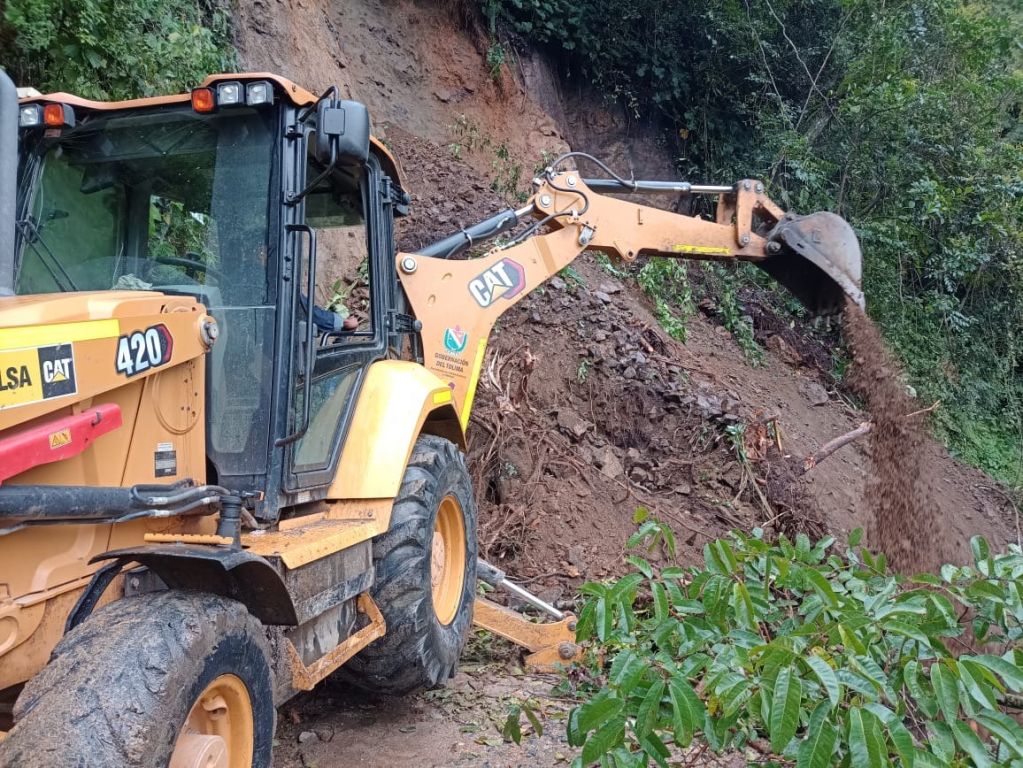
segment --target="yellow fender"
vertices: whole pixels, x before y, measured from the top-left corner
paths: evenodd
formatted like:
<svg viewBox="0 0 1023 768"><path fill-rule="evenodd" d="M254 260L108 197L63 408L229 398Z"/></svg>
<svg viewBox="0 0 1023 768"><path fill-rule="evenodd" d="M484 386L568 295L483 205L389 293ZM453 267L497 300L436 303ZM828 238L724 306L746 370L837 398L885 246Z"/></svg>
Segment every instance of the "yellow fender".
<svg viewBox="0 0 1023 768"><path fill-rule="evenodd" d="M339 466L327 495L327 500L368 499L391 499L398 494L402 478L416 439L422 432L444 437L465 449L465 436L452 402L452 393L448 384L419 364L408 361L384 360L372 364L360 391Z"/></svg>

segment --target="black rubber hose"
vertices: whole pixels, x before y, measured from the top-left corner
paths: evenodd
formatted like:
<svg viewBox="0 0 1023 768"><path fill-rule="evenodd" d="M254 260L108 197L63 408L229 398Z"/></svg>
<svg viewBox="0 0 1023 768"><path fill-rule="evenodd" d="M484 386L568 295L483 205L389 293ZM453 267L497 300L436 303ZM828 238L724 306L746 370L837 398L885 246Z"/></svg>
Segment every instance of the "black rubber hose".
<svg viewBox="0 0 1023 768"><path fill-rule="evenodd" d="M179 514L206 503L207 498L224 496L227 490L216 486L190 487L182 490L181 486L167 486L163 498L157 494L157 486L143 486L147 496L140 495L137 488L38 485L26 486L11 485L0 487L0 519L5 518L29 521L68 520L119 520L129 515L143 517L158 514Z"/></svg>
<svg viewBox="0 0 1023 768"><path fill-rule="evenodd" d="M519 220L518 214L514 210L509 208L485 220L460 231L417 251L419 255L431 257L449 259L469 249L473 244L491 239L511 230L518 224Z"/></svg>

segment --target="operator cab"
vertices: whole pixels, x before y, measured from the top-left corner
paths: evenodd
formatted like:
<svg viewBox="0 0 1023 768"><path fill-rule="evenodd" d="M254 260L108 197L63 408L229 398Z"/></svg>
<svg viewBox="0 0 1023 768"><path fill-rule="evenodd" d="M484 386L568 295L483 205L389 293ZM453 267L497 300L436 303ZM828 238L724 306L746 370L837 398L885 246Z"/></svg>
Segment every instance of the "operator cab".
<svg viewBox="0 0 1023 768"><path fill-rule="evenodd" d="M190 95L115 104L85 101L61 94L22 104L18 185L17 236L12 284L19 295L90 291L153 291L196 298L218 322L220 336L207 359L206 435L209 482L266 493L268 516L279 506L318 496L332 478L359 386L368 364L385 356L390 342L389 327L398 294L393 262L392 220L402 198L393 164L386 152L371 151L368 116L360 103L338 101L335 88L318 100L284 80L240 79L220 83L212 78Z"/></svg>

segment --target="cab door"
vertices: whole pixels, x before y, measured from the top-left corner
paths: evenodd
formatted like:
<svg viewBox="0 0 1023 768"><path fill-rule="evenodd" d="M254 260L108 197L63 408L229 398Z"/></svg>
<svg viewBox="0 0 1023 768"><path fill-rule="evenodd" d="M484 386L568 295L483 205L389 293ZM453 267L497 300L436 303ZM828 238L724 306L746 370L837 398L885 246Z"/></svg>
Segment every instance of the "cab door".
<svg viewBox="0 0 1023 768"><path fill-rule="evenodd" d="M373 157L364 166L336 168L306 196L303 205L304 224L298 227L306 237L305 254L314 251L314 259L302 258L296 271L298 295L295 306L294 361L292 368L290 415L294 438L286 446L285 491L306 498L319 498L316 489L325 489L333 478L359 391L368 365L386 355L385 319L389 293L384 289L391 245L383 235L379 164ZM315 179L324 170L310 159L305 172L308 179ZM311 359L311 371L307 382L305 369ZM308 271L315 260L312 276ZM311 350L305 345L312 338Z"/></svg>

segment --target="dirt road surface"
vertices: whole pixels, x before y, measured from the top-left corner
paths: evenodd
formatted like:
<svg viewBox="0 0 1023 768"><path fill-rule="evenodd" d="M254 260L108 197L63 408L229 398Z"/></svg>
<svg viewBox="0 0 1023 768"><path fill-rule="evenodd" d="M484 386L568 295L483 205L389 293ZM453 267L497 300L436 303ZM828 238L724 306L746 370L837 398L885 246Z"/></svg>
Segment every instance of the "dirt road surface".
<svg viewBox="0 0 1023 768"><path fill-rule="evenodd" d="M576 751L566 743L564 725L571 702L550 695L558 677L526 675L502 662L466 662L447 687L402 698L375 697L329 683L285 706L280 712L274 768L327 768L338 767L395 768L400 765L421 768L472 766L480 768L551 768L568 765ZM536 702L545 734L537 737L522 717L524 734L520 745L502 739L501 729L513 704L530 699Z"/></svg>

